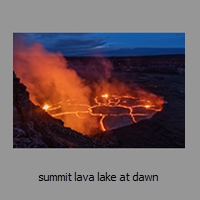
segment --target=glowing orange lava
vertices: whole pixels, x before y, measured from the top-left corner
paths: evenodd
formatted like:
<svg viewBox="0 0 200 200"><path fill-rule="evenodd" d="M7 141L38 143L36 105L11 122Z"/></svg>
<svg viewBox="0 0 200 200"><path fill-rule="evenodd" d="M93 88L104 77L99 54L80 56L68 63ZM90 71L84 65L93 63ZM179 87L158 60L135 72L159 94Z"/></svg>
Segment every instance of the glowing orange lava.
<svg viewBox="0 0 200 200"><path fill-rule="evenodd" d="M108 94L103 94L102 97L104 98L108 98Z"/></svg>
<svg viewBox="0 0 200 200"><path fill-rule="evenodd" d="M150 109L150 105L145 105L144 107L148 109L149 107Z"/></svg>
<svg viewBox="0 0 200 200"><path fill-rule="evenodd" d="M71 101L69 100L65 102L59 102L58 104L46 107L46 111L48 108L48 113L53 116L63 120L63 116L76 116L78 124L78 120L85 120L88 116L93 117L98 117L98 126L102 131L106 131L121 127L132 124L132 123L136 123L142 120L149 119L157 112L161 111L163 106L164 100L156 95L152 96L147 100L143 98L126 95L123 96L103 94L103 95L95 97L92 105L82 104L76 103L76 100Z"/></svg>
<svg viewBox="0 0 200 200"><path fill-rule="evenodd" d="M43 108L46 112L50 107L49 105L45 104L43 107Z"/></svg>

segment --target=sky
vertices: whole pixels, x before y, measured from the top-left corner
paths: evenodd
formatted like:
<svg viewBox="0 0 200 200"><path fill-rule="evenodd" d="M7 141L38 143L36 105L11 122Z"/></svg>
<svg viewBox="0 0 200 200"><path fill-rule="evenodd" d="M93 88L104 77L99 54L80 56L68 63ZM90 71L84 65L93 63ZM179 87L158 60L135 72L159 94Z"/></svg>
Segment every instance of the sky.
<svg viewBox="0 0 200 200"><path fill-rule="evenodd" d="M21 35L25 36L27 45L31 45L32 43L37 42L41 43L48 51L57 52L61 52L65 56L128 56L147 55L172 54L185 53L185 33L14 33L14 37Z"/></svg>

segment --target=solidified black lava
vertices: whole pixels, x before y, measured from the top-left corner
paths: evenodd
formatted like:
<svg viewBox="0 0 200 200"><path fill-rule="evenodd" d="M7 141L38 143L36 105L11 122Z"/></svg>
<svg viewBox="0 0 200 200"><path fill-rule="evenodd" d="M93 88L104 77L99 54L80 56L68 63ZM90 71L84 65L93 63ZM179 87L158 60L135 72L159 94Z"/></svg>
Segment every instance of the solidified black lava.
<svg viewBox="0 0 200 200"><path fill-rule="evenodd" d="M113 115L126 114L130 113L130 110L128 108L124 108L119 106L112 107L106 106L100 106L92 108L93 113L96 114L109 115Z"/></svg>

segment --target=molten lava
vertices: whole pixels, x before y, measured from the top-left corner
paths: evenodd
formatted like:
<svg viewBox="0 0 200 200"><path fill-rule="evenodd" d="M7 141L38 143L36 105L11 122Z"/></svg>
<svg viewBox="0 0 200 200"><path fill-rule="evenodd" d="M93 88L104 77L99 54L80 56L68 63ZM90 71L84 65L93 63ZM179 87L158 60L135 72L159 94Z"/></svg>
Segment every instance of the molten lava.
<svg viewBox="0 0 200 200"><path fill-rule="evenodd" d="M108 94L103 94L102 97L104 98L108 98Z"/></svg>
<svg viewBox="0 0 200 200"><path fill-rule="evenodd" d="M46 112L50 107L49 105L45 104L43 107L43 108Z"/></svg>
<svg viewBox="0 0 200 200"><path fill-rule="evenodd" d="M150 105L146 105L144 106L146 109L150 108Z"/></svg>
<svg viewBox="0 0 200 200"><path fill-rule="evenodd" d="M88 119L88 115L90 117L98 118L98 124L96 128L100 128L102 131L106 131L121 127L132 124L132 123L136 123L142 120L149 119L157 112L162 110L162 107L164 102L162 98L156 96L151 94L151 98L147 100L143 97L136 97L128 95L113 95L103 94L103 95L95 97L93 101L92 105L84 104L77 103L76 100L71 101L69 100L65 102L59 102L58 104L52 105L48 109L48 113L54 117L61 119L65 122L67 127L68 123L65 116L75 116L78 124L80 120Z"/></svg>

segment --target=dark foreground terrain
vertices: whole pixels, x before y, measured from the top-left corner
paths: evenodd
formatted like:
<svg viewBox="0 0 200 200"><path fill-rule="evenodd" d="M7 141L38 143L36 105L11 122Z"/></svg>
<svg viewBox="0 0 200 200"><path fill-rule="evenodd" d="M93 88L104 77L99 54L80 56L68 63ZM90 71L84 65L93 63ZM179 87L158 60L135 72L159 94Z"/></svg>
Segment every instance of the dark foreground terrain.
<svg viewBox="0 0 200 200"><path fill-rule="evenodd" d="M137 58L113 58L111 59L115 66L113 76L119 80L128 84L136 83L141 87L153 93L164 97L165 102L163 110L157 113L149 120L145 120L129 126L106 132L100 132L92 137L84 136L77 132L63 126L63 122L53 118L40 108L34 105L29 99L29 95L24 85L20 83L20 81L13 73L13 147L16 148L185 148L185 72L184 67L185 59L184 55L178 55L176 56L164 56ZM74 58L69 61L73 63L73 59L77 62L84 62Z"/></svg>

